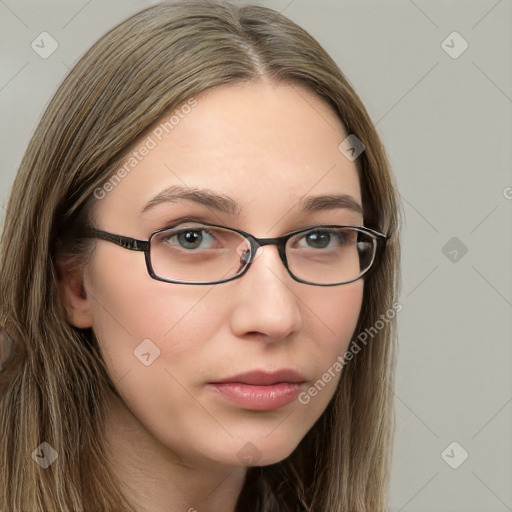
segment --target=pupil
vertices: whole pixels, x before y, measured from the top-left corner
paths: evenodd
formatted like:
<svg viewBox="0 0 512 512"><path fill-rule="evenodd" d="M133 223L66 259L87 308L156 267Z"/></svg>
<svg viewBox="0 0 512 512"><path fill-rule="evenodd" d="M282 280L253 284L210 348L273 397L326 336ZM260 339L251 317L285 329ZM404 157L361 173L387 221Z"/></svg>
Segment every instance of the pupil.
<svg viewBox="0 0 512 512"><path fill-rule="evenodd" d="M195 248L199 246L202 240L202 237L199 232L190 231L178 234L178 239L181 245L187 248Z"/></svg>

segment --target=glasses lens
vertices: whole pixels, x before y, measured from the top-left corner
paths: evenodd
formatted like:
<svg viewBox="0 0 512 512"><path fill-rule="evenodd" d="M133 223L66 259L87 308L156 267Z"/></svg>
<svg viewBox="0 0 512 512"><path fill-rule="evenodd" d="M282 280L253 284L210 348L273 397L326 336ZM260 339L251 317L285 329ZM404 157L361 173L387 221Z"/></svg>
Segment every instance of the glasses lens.
<svg viewBox="0 0 512 512"><path fill-rule="evenodd" d="M244 236L230 229L192 223L188 223L156 233L151 239L150 254L152 268L157 277L165 280L195 283L208 283L225 280L236 276L243 272L252 256L251 244ZM330 228L318 227L295 235L288 240L286 251L289 268L292 274L300 279L314 284L325 285L339 284L355 280L367 271L372 265L376 250L376 239L370 234L355 228Z"/></svg>
<svg viewBox="0 0 512 512"><path fill-rule="evenodd" d="M333 284L349 282L355 280L367 271L373 263L376 247L376 239L371 235L356 228L314 228L308 231L297 234L288 241L287 250L287 257L290 270L297 278L316 284Z"/></svg>
<svg viewBox="0 0 512 512"><path fill-rule="evenodd" d="M251 245L245 237L231 230L198 224L186 224L157 233L151 238L150 257L154 273L162 279L190 282L212 282L227 279L241 273L246 266L251 254Z"/></svg>

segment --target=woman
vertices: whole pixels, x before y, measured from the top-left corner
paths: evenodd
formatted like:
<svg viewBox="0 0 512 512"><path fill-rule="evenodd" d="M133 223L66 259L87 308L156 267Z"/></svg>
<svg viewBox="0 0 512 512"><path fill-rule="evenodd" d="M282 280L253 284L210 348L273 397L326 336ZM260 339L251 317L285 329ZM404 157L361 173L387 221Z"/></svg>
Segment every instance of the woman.
<svg viewBox="0 0 512 512"><path fill-rule="evenodd" d="M156 4L113 28L86 53L60 86L37 128L19 168L7 209L1 243L0 314L3 340L15 340L15 355L1 373L0 510L19 511L323 511L385 511L393 431L393 383L399 252L397 192L382 145L362 103L332 59L304 30L268 8L197 1Z"/></svg>

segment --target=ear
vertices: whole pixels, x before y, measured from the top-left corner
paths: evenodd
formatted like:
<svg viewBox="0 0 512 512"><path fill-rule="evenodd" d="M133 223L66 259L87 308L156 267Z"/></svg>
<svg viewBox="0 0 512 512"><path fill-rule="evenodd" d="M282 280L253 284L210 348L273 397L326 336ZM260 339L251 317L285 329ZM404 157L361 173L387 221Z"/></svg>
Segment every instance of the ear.
<svg viewBox="0 0 512 512"><path fill-rule="evenodd" d="M93 318L91 310L91 305L85 289L83 277L83 266L74 258L68 258L62 257L57 259L59 289L61 300L66 310L69 323L76 327L82 329L93 327Z"/></svg>

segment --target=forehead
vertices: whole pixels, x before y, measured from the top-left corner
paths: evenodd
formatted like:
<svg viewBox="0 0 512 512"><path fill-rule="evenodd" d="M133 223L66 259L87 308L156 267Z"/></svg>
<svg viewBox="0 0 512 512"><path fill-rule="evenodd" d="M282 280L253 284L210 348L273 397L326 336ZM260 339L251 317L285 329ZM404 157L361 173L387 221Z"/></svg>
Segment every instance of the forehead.
<svg viewBox="0 0 512 512"><path fill-rule="evenodd" d="M98 206L99 215L108 210L125 210L124 215L131 216L136 209L138 214L164 189L175 186L208 189L224 194L236 200L247 215L265 209L270 216L283 215L281 210L297 204L298 199L310 193L314 195L330 193L346 194L360 201L359 177L355 163L347 159L338 148L347 135L339 118L325 101L310 91L295 84L272 85L265 82L250 82L206 91L175 110L167 113L151 126L132 146L123 164L133 163L133 167Z"/></svg>

